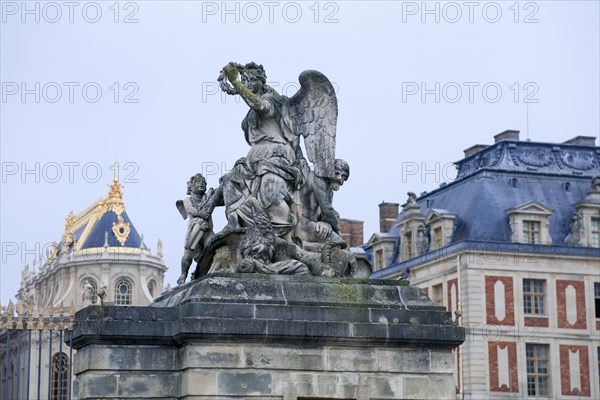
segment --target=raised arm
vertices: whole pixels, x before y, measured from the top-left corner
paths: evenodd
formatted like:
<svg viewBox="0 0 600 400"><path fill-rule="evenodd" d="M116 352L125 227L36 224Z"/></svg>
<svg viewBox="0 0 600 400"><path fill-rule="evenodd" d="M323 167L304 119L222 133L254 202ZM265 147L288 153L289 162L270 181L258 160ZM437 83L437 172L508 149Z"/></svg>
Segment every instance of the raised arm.
<svg viewBox="0 0 600 400"><path fill-rule="evenodd" d="M223 68L223 72L236 91L249 107L262 114L266 114L272 112L273 105L268 100L262 100L258 95L254 93L248 88L238 79L239 74L236 63L231 62Z"/></svg>

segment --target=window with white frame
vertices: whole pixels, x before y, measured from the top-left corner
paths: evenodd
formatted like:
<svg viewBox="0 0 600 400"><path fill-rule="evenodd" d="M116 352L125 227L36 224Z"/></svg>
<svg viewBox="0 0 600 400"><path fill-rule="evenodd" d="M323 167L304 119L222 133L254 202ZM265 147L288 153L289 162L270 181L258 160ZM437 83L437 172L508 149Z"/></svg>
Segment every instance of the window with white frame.
<svg viewBox="0 0 600 400"><path fill-rule="evenodd" d="M549 346L544 344L531 344L527 343L526 346L527 382L527 394L530 396L548 396L549 392Z"/></svg>
<svg viewBox="0 0 600 400"><path fill-rule="evenodd" d="M115 305L132 305L132 286L129 280L125 278L119 278L115 284Z"/></svg>
<svg viewBox="0 0 600 400"><path fill-rule="evenodd" d="M534 244L540 244L540 221L535 221L523 220L523 243Z"/></svg>
<svg viewBox="0 0 600 400"><path fill-rule="evenodd" d="M523 279L523 309L525 315L534 316L539 316L546 315L545 299L546 293L546 281L537 279Z"/></svg>

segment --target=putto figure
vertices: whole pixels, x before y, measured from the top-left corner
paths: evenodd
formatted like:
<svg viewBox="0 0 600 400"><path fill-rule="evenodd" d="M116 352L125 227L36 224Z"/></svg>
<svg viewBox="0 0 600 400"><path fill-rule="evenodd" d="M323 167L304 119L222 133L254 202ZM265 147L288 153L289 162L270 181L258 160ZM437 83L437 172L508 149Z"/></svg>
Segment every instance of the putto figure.
<svg viewBox="0 0 600 400"><path fill-rule="evenodd" d="M211 215L215 208L222 200L221 188L212 189L206 194L206 180L203 175L198 173L190 178L187 184L187 194L190 196L185 199L176 201L176 206L184 219L189 219L185 238L184 253L181 262L181 274L177 281L178 284L183 284L187 277L188 272L193 260L198 262L201 252L213 235L213 224Z"/></svg>

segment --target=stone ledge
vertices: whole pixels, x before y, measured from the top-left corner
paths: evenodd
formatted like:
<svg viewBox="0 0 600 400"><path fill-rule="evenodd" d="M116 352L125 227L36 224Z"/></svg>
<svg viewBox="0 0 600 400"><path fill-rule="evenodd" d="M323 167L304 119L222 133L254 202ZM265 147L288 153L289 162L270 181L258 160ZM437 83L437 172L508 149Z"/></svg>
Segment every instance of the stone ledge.
<svg viewBox="0 0 600 400"><path fill-rule="evenodd" d="M243 341L335 343L341 345L363 346L367 345L392 346L404 344L442 348L453 348L464 341L464 329L452 325L451 316L443 307L435 306L419 288L392 281L312 277L298 277L243 274L207 275L161 297L150 307L110 306L90 306L77 313L73 339L74 348L78 349L85 345L105 342L124 344L178 346L189 341Z"/></svg>
<svg viewBox="0 0 600 400"><path fill-rule="evenodd" d="M411 309L438 309L419 288L410 285L405 281L318 277L253 274L212 274L180 286L156 299L150 307L170 307L197 302L205 303L210 302L226 303L231 302L251 304L276 304L317 306L322 305L350 306L354 305Z"/></svg>

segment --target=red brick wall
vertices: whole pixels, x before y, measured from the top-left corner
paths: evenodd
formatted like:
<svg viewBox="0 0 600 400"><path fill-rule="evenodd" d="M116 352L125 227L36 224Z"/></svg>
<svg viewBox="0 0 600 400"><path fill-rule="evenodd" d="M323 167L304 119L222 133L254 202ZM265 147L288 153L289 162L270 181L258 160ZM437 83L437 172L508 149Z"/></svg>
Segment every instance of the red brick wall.
<svg viewBox="0 0 600 400"><path fill-rule="evenodd" d="M451 312L455 311L451 309L452 299L457 296L458 288L458 280L459 279L455 278L448 281L447 280L448 305L447 309ZM457 309L458 307L458 301L456 298L455 302Z"/></svg>
<svg viewBox="0 0 600 400"><path fill-rule="evenodd" d="M490 391L497 392L507 392L518 393L518 376L517 359L516 342L488 342ZM497 350L499 346L501 349L508 348L508 352L509 372L512 386L510 389L504 382L501 387L499 384Z"/></svg>
<svg viewBox="0 0 600 400"><path fill-rule="evenodd" d="M559 328L582 329L586 329L586 318L585 295L584 281L562 280L556 280L557 306L557 319ZM570 284L575 288L576 294L576 299L577 321L572 325L568 323L566 316L567 312L566 299L566 289Z"/></svg>
<svg viewBox="0 0 600 400"><path fill-rule="evenodd" d="M524 325L528 327L548 327L549 325L548 318L546 317L525 317L524 320Z"/></svg>
<svg viewBox="0 0 600 400"><path fill-rule="evenodd" d="M428 287L424 288L422 288L423 292L428 296L429 296L428 291Z"/></svg>
<svg viewBox="0 0 600 400"><path fill-rule="evenodd" d="M514 298L513 277L486 276L485 279L486 307L486 316L488 324L499 325L508 325L512 326L515 324L514 307ZM494 286L497 281L503 282L504 286L505 308L505 316L503 320L498 319L495 314L495 307Z"/></svg>
<svg viewBox="0 0 600 400"><path fill-rule="evenodd" d="M583 396L590 397L590 378L589 363L588 346L560 345L560 360L561 382L562 395L578 396ZM571 390L570 381L570 377L571 373L569 367L569 351L575 351L579 350L580 371L581 391L576 390Z"/></svg>
<svg viewBox="0 0 600 400"><path fill-rule="evenodd" d="M340 232L343 240L351 247L358 247L364 243L363 225L363 221L346 219L343 218L339 220L340 224Z"/></svg>
<svg viewBox="0 0 600 400"><path fill-rule="evenodd" d="M399 203L389 203L383 202L379 204L380 226L380 232L388 232L393 225L398 215L399 207Z"/></svg>

